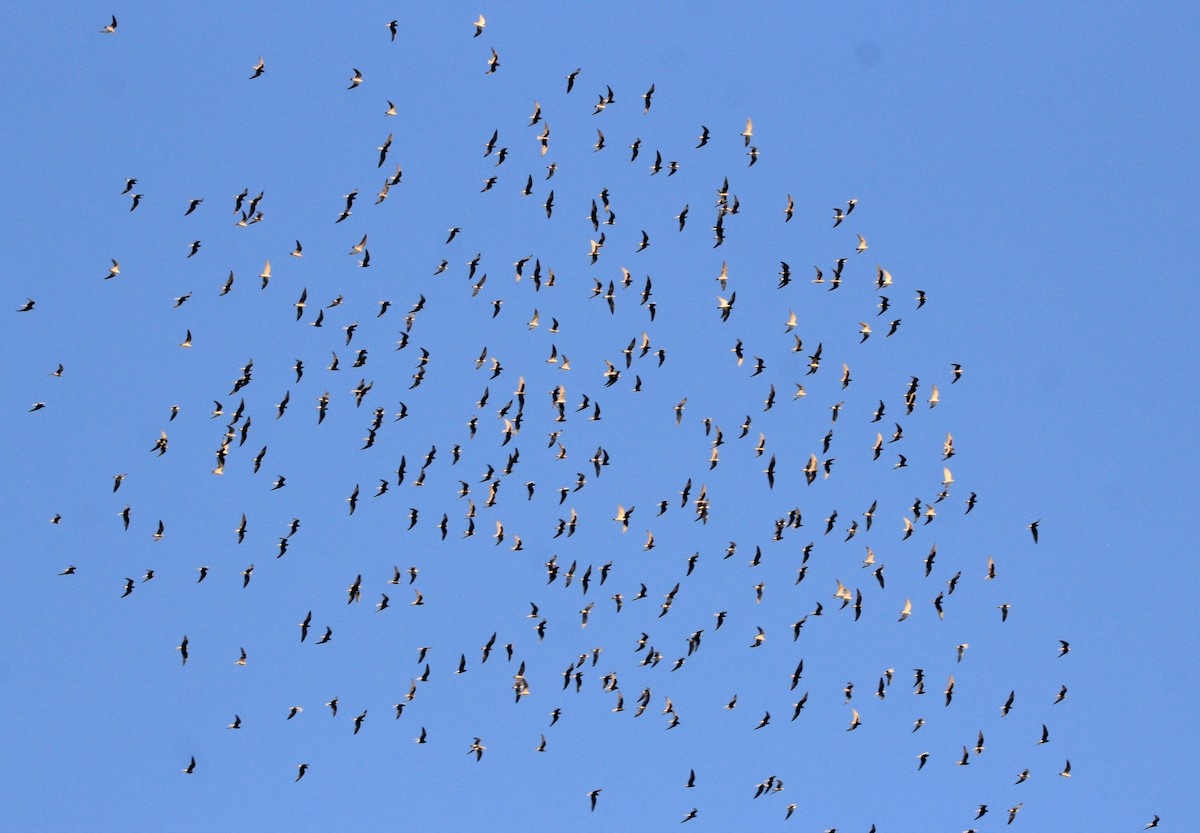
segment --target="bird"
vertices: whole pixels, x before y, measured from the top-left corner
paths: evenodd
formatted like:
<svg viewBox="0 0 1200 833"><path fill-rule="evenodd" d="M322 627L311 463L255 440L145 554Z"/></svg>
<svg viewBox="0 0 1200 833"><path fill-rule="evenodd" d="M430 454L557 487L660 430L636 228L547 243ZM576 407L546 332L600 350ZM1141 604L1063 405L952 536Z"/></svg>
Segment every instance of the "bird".
<svg viewBox="0 0 1200 833"><path fill-rule="evenodd" d="M195 769L196 765L196 760L194 756L191 756L188 766L180 771L186 774L194 774Z"/></svg>
<svg viewBox="0 0 1200 833"><path fill-rule="evenodd" d="M483 752L486 750L486 746L481 745L481 740L479 737L475 737L467 754L475 754L477 762L481 760Z"/></svg>
<svg viewBox="0 0 1200 833"><path fill-rule="evenodd" d="M598 796L602 791L602 789L596 789L589 792L588 796L590 800L591 809L592 813L595 810ZM544 735L543 737L543 745L544 743Z"/></svg>
<svg viewBox="0 0 1200 833"><path fill-rule="evenodd" d="M475 33L472 37L477 37L482 34L486 25L486 21L484 15L480 14L478 19L473 24L475 28Z"/></svg>
<svg viewBox="0 0 1200 833"><path fill-rule="evenodd" d="M250 77L250 81L263 75L265 71L265 62L262 56L260 54L257 64L252 69L254 74Z"/></svg>
<svg viewBox="0 0 1200 833"><path fill-rule="evenodd" d="M352 70L351 85L346 89L353 89L359 86L363 82L363 77L360 71L356 68Z"/></svg>
<svg viewBox="0 0 1200 833"><path fill-rule="evenodd" d="M310 766L306 763L302 763L298 765L298 773L296 779L297 782L302 779Z"/></svg>

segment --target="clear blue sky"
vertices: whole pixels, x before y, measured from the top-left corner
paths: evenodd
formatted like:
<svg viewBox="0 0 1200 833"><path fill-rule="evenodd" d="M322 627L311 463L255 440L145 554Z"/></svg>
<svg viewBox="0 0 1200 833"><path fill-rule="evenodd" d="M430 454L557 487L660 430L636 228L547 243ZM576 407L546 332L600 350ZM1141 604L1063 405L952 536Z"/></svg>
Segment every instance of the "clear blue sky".
<svg viewBox="0 0 1200 833"><path fill-rule="evenodd" d="M1164 830L1185 831L1199 808L1184 778L1197 732L1195 615L1177 586L1194 533L1196 381L1187 329L1198 300L1187 242L1197 229L1195 9L1177 4L551 4L167 4L27 4L6 11L4 298L6 488L0 776L6 830L226 831L672 829L695 807L689 830L998 831L1021 803L1013 830L1139 830L1158 813ZM726 177L738 205L715 249L716 194ZM500 408L527 386L521 428L506 446ZM706 525L679 498L688 479L711 500ZM238 227L233 198L246 188L263 220ZM593 231L587 214L605 188L616 220ZM212 474L228 421L244 399L222 476ZM839 582L863 595L860 621L833 596ZM938 514L901 539L914 499ZM426 665L431 672L398 720L394 712ZM561 672L587 653L579 693ZM565 386L565 421L557 424L550 391ZM774 775L785 789L754 800L756 786ZM932 601L961 572L940 620ZM855 199L854 213L834 229L831 209ZM593 284L616 282L612 314ZM832 467L805 484L810 454ZM376 409L384 411L373 447L362 449ZM986 750L954 766L982 730ZM804 525L772 534L793 507ZM920 378L912 414L903 403L911 376ZM530 693L512 702L521 661ZM656 318L638 301L649 275ZM370 268L349 252L366 234ZM361 603L347 604L347 588L361 575ZM610 458L598 477L590 461L601 446ZM615 673L625 711L601 680ZM754 167L741 134L753 119ZM552 537L574 510L576 534ZM737 293L727 322L716 300ZM636 507L623 534L617 507ZM230 394L251 359L251 382ZM358 380L374 384L356 409ZM819 342L820 371L804 375ZM878 266L894 281L876 292Z"/></svg>

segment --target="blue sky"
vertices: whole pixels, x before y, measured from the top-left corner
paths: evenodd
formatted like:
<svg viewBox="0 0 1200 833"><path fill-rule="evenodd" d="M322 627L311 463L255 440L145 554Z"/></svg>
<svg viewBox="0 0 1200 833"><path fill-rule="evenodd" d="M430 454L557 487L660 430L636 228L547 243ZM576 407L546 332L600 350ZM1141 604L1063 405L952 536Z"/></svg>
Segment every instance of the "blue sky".
<svg viewBox="0 0 1200 833"><path fill-rule="evenodd" d="M691 830L998 830L1021 803L1013 828L1139 830L1157 814L1175 831L1198 809L1179 774L1198 726L1185 695L1196 688L1194 617L1173 585L1191 537L1195 455L1187 439L1196 402L1185 331L1196 300L1185 243L1196 226L1194 10L1121 4L811 4L393 5L370 2L342 12L316 3L22 7L8 12L5 248L7 499L2 661L5 826L15 830L254 830L419 829L672 829L695 807ZM524 422L507 446L498 415L525 381ZM726 177L739 206L715 249L716 194ZM903 541L903 520L916 498L938 514ZM707 524L679 499L688 480L711 499ZM223 475L211 474L229 418L246 402L229 448ZM263 220L240 228L232 206L246 188ZM616 222L593 229L587 213L606 188ZM839 581L864 598L859 622L833 596ZM804 525L773 541L774 522L796 507ZM562 671L584 656L582 688L562 690ZM832 469L806 486L803 468L814 453ZM514 703L513 678L523 660L530 693ZM749 117L759 155L752 168L741 134ZM431 671L397 720L394 709L420 674ZM555 422L551 390L565 386L565 422ZM940 620L931 602L961 572ZM830 209L855 199L854 213L834 229ZM384 411L374 446L362 448L377 407ZM982 730L986 751L954 766ZM591 289L615 282L613 313ZM642 633L664 659L643 667ZM650 175L656 151L680 170ZM905 415L904 391L918 377L917 406ZM366 234L370 268L348 253ZM836 259L846 258L841 287L828 289ZM638 300L649 275L656 317ZM374 384L358 408L352 391L360 379ZM601 681L615 673L626 711ZM926 695L913 695L914 668L924 669ZM576 534L552 537L574 509ZM488 508L488 466L502 485ZM784 790L752 798L771 775ZM716 300L737 292L725 323ZM251 359L251 383L229 393ZM636 507L623 534L616 508ZM821 370L804 375L818 343ZM606 388L606 359L622 373ZM346 604L357 575L363 600ZM876 292L877 267L894 283Z"/></svg>

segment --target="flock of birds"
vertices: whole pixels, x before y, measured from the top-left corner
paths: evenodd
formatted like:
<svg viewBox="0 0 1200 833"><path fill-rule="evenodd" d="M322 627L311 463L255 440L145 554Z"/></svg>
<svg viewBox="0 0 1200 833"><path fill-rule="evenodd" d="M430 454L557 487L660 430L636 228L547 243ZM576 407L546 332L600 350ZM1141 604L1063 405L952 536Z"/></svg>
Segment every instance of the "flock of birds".
<svg viewBox="0 0 1200 833"><path fill-rule="evenodd" d="M583 210L593 235L577 250L578 261L596 268L587 302L579 297L557 300L573 288L557 282L554 270L532 253L513 262L518 289L531 288L522 299L497 297L487 302L490 322L516 303L533 297L538 303L525 327L555 336L560 334L559 311L586 308L586 316L612 320L620 313L627 321L629 298L635 298L645 329L602 359L603 373L594 377L586 367L600 365L590 355L586 366L576 354L574 363L552 339L545 368L508 369L500 358L505 350L485 347L477 356L438 355L419 345L422 324L429 314L424 293L402 313L402 328L392 356L418 354L407 379L391 371L379 385L364 378L350 391L354 409L369 403L372 413L361 450L375 447L388 421L388 408L379 403L402 390L412 401L402 402L390 422L401 422L422 406L420 387L439 365L456 362L471 365L488 378L471 414L444 413L445 422L463 425L461 441L445 454L434 442L419 460L402 456L398 468L374 479L375 485L355 484L340 502L344 511L353 516L366 498L377 498L426 485L426 476L448 465L454 472L478 434L494 456L481 477L449 475L459 486L444 496L446 508L430 520L415 507L404 516L407 530L434 525L434 540L453 546L451 535L464 542L477 536L476 519L491 516L487 528L496 548L506 543L513 552L543 554L546 585L530 594L577 585L586 602L578 611L578 627L587 628L601 601L591 591L601 588L614 616L652 593L636 574L637 562L618 547L604 564L575 559L567 566L552 551L572 537L580 526L604 519L619 526L622 534L644 519L647 524L677 508L703 527L715 519L728 526L731 538L759 534L750 528L759 519L734 515L717 516L718 488L710 489L703 479L728 459L736 457L735 467L751 459L768 495L778 495L777 485L798 497L807 489L838 475L833 447L844 447L839 456L878 461L887 456L875 471L888 472L913 467L941 473L926 482L926 492L901 513L883 512L878 499L866 499L850 513L831 512L816 525L820 538L836 534L844 544L857 537L866 545L862 566L865 589L837 578L830 595L795 620L786 633L770 632L760 626L751 626L739 640L743 648L760 649L776 639L800 643L804 628L833 617L845 622L858 622L869 605L864 601L874 594L872 605L890 606L893 627L921 613L911 597L892 599L886 595L885 566L875 554L912 538L925 537L929 547L920 558L909 558L909 564L929 579L939 567L937 543L928 539L939 527L930 525L948 513L967 517L984 499L975 493L958 494L949 461L957 454L954 436L947 432L938 450L911 446L906 437L964 376L963 365L947 361L935 380L923 381L916 375L879 397L877 406L862 414L847 409L845 400L826 402L823 417L814 417L810 399L826 394L822 384L842 393L855 381L849 364L856 359L848 353L830 362L823 342L816 343L804 332L823 323L798 301L777 304L777 322L757 325L753 339L728 338L729 365L750 378L764 376L766 397L746 407L762 414L761 424L776 407L805 408L804 425L823 424L811 439L798 439L802 430L785 437L755 428L749 412L729 440L715 417L692 414L686 396L657 417L682 437L674 448L660 449L664 455L682 456L702 429L707 456L688 459L685 465L694 472L676 495L659 496L648 509L624 501L614 510L587 503L584 489L602 477L606 469L623 458L622 428L608 432L598 447L581 455L586 464L563 484L546 487L541 483L514 477L524 459L540 454L551 466L574 467L575 449L568 455L568 443L581 432L580 424L598 433L603 404L667 386L662 377L670 371L667 348L654 334L659 298L650 275L637 281L624 265L610 272L605 265L611 258L606 233L616 227L615 199L605 187ZM563 692L597 685L611 701L613 713L626 712L625 689L616 671L601 673L601 651L631 651L646 682L627 707L636 718L651 710L655 688L664 699L661 714L669 731L684 724L670 696L660 694L671 678L660 676L681 670L698 650L726 625L727 618L744 623L742 616L721 609L713 611L711 626L700 622L676 652L645 631L633 646L606 646L555 661L521 645L521 639L500 636L506 625L492 633L480 650L479 666L497 652L512 666L511 696L518 705L548 676L546 669L557 664ZM916 286L899 295L900 285L883 265L860 270L858 258L869 249L864 235L854 232L854 240L837 239L844 249L831 266L815 267L811 280L796 278L787 262L780 262L777 290L810 282L814 291L836 292L844 284L870 285L875 291L874 310L862 313L853 334L858 344L894 338L907 318L918 319L930 298ZM242 450L250 438L253 420L282 419L292 404L291 389L266 414L246 403L244 389L257 380L252 359L241 368L230 389L213 393L210 419L224 426L214 441L212 476L222 476L230 465L259 472L268 456L268 446L253 454ZM310 303L307 287L296 293L294 301L279 301L292 307L295 322L328 331L331 362L324 370L326 381L343 367L357 372L386 349L383 345L356 343L358 321L336 320L342 309L354 307L351 298L340 295L326 303ZM552 107L535 102L529 120L528 157L543 157L542 205L547 221L557 218L554 185L572 172L553 161L550 111L574 106L581 67L569 72ZM356 575L346 589L345 604L358 604L373 583L377 588L376 612L391 610L402 586L411 596L406 605L419 609L426 601L416 583L422 570L416 565L403 569L396 565L388 577ZM416 646L416 669L404 697L389 707L400 720L434 672L428 653L445 658L460 655L446 671L463 675L473 666L465 646ZM742 278L735 262L722 261L712 277L720 290L711 313L723 326L736 319L740 298L762 290L763 282ZM712 194L711 249L720 249L744 208L726 176ZM751 570L771 558L770 544L798 537L806 519L798 506L771 520L761 528L763 542L752 546ZM990 556L969 575L960 569L942 580L943 587L928 607L928 615L944 619L960 581L992 581L1003 568ZM498 185L501 169L523 153L502 145L499 129L486 131L482 154L493 168L483 181L483 193ZM248 187L231 199L237 227L246 228L264 221L267 208L265 192L253 195ZM947 766L967 766L985 751L984 731L979 730L974 743L962 744L961 753L941 756L922 750L913 764L919 771L940 761ZM783 339L800 373L786 382L766 374L769 367L761 343ZM657 620L667 617L705 555L698 551L682 560L678 581L661 592ZM561 516L544 534L522 527L522 504L544 503L547 499L562 507ZM813 698L841 697L846 710L845 732L853 732L865 725L859 710L862 701L851 681L840 691L813 691ZM176 449L171 425L186 409L170 402L163 404L163 429L147 446L151 453L161 458ZM297 640L326 644L334 640L334 628L315 619L311 609L297 624ZM465 279L471 291L461 302L468 305L485 290L488 278L482 252L466 262ZM126 600L153 588L154 568L114 583L114 600ZM742 131L728 130L728 138L739 143L749 169L761 156L752 121L748 118ZM814 541L788 550L795 553L795 586L802 586L817 561ZM133 528L140 514L119 495L129 475L119 472L112 477L111 492L118 497L118 515L125 531ZM859 200L850 198L832 209L830 223L835 230L859 220ZM308 399L315 404L316 415L294 417L323 423L331 408L350 403L326 391ZM561 626L539 609L546 603L529 602L528 619L539 644L545 637L547 628ZM992 813L1014 824L1025 802L997 808L979 801L970 824ZM128 212L144 212L143 201L151 202L132 176L116 189L128 200ZM330 214L331 223L339 231L358 206L359 189L354 188ZM649 175L674 176L682 170L683 163L654 150ZM478 763L486 758L485 729L477 736L460 739L462 751ZM349 252L361 268L372 267L368 234L356 235ZM393 137L389 133L363 167L381 170L391 157ZM396 164L394 173L387 173L374 202L379 206L402 182L402 168ZM285 557L303 523L297 516L279 538L275 558ZM886 668L868 697L889 698L896 675L896 669ZM314 375L311 365L297 358L286 375L297 388ZM594 117L622 104L608 85L592 105ZM753 786L754 798L783 792L784 780L774 775ZM799 212L791 195L781 195L776 222L790 224ZM604 810L603 784L580 796L582 807L597 812ZM544 394L533 394L525 378L540 378L550 372L561 378ZM725 132L701 125L693 152L700 152ZM800 719L810 694L804 691L785 707L788 722ZM361 703L353 710L352 733L365 732L371 708ZM487 75L498 73L502 65L497 49L489 46L480 70ZM273 279L271 257L266 256L254 291L268 291ZM194 336L189 325L178 347L197 351L204 350L203 332ZM684 204L672 219L679 235L689 231L691 204ZM1015 688L996 707L1002 718L1023 704ZM246 291L231 272L214 294L218 297ZM249 80L270 79L270 66L261 55L251 67ZM628 252L631 257L658 242L642 229ZM203 197L195 197L180 206L185 217L211 208ZM433 265L431 280L443 281L453 276L449 257ZM953 673L939 690L944 708L950 706L957 691ZM747 724L747 732L775 727L770 709ZM680 807L681 823L704 815L704 801ZM319 774L321 762L294 762L295 781L303 780L311 769ZM512 392L494 413L487 411L492 395L501 384ZM634 138L627 162L647 161L651 154ZM913 670L913 694L925 695L926 672L920 667ZM841 438L866 422L873 443ZM252 523L245 512L233 532L238 544L243 542ZM642 112L649 117L656 90L652 83L640 97ZM187 634L176 645L182 666L187 666L192 650ZM192 756L181 771L189 775L202 775L205 762ZM97 279L124 280L119 259L113 257L108 272ZM795 692L805 673L803 657L790 675L790 692ZM704 778L692 767L682 788L700 790ZM1049 744L1053 736L1048 723L1042 723L1040 738L1031 738L1031 747ZM358 90L366 81L363 71L351 68L348 90ZM203 239L193 239L185 245L187 259L204 253ZM1029 546L1039 543L1039 519L1025 524ZM644 552L657 548L654 531L647 529L638 549ZM303 712L302 706L280 707L280 720L293 720ZM532 196L536 188L533 173L523 175L522 197ZM1072 778L1070 759L1063 758L1053 773L1064 779ZM238 574L243 588L256 578L254 562ZM487 21L482 14L472 23L476 39L487 34ZM293 250L280 253L284 259L305 257L305 247L297 239ZM17 312L37 315L40 309L35 298L28 298ZM1016 785L1033 777L1035 766L1013 771ZM731 540L719 560L729 559L746 548ZM396 305L385 299L371 310L381 319ZM423 724L415 738L417 745L436 742ZM1008 621L1011 604L997 604L996 623ZM595 153L609 147L603 129L596 129ZM762 604L766 588L762 580L753 586L754 604ZM443 245L453 246L465 227L451 227ZM254 731L235 713L227 729ZM1069 641L1059 639L1056 656L1066 659L1071 649ZM466 507L461 521L451 521L450 503ZM275 492L288 486L286 475L277 474L270 487ZM954 645L955 664L963 662L969 644ZM550 732L567 708L554 708L546 732ZM30 413L54 407L52 397L30 406ZM799 803L790 803L779 810L787 820L797 813ZM157 520L152 536L159 541L167 534L163 520ZM191 291L173 299L173 308L181 308L192 299ZM339 712L338 696L323 704L335 718ZM116 36L119 24L115 17L100 32ZM708 600L715 606L737 604L732 596ZM546 733L541 733L534 750L545 753L548 742ZM1056 706L1068 697L1066 684L1051 699ZM200 565L197 582L207 581L211 567ZM400 34L396 20L386 26L392 41ZM60 363L50 375L64 378L70 371ZM398 115L396 105L388 100L383 117ZM193 443L196 437L188 426L179 442ZM240 648L236 665L248 663L246 648ZM914 719L912 734L927 724L924 717ZM731 711L739 706L736 693L723 708ZM526 413L527 393L540 405ZM80 568L71 564L60 575L76 575ZM70 522L57 513L50 520L55 524ZM520 442L531 433L539 439L535 444ZM626 584L610 594L612 579ZM527 423L544 426L543 432L531 431ZM1156 815L1146 829L1158 826ZM703 389L705 380L690 382Z"/></svg>

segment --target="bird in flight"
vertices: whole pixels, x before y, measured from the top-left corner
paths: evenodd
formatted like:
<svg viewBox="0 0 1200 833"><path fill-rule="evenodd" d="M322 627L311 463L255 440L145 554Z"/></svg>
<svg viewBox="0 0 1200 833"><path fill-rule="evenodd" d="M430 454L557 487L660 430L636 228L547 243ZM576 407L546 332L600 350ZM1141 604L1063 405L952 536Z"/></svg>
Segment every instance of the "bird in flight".
<svg viewBox="0 0 1200 833"><path fill-rule="evenodd" d="M475 737L468 751L468 754L475 754L476 758L476 761L480 761L483 753L486 749L486 746L482 746L480 737ZM422 737L425 736L423 732Z"/></svg>

